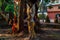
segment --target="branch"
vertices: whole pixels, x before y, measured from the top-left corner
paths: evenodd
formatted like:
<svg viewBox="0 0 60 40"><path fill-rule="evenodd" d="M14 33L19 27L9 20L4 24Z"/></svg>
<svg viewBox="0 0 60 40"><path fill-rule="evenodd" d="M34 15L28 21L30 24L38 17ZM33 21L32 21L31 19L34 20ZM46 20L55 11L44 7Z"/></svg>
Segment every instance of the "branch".
<svg viewBox="0 0 60 40"><path fill-rule="evenodd" d="M2 13L0 13L7 22L8 22L8 20L6 16Z"/></svg>

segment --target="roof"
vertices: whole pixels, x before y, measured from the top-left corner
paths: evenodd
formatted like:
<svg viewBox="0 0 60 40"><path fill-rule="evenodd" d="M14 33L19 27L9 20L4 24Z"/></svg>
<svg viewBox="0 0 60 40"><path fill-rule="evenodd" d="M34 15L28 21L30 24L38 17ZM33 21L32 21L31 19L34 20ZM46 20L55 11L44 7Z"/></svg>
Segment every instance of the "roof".
<svg viewBox="0 0 60 40"><path fill-rule="evenodd" d="M45 6L49 6L60 5L60 1L59 3L50 3Z"/></svg>

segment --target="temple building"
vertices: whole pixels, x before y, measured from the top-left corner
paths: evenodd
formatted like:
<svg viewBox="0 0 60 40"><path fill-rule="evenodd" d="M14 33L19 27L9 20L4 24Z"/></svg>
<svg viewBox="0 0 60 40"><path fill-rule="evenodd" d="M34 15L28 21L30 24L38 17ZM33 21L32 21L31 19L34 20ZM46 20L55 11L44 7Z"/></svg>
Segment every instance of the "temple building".
<svg viewBox="0 0 60 40"><path fill-rule="evenodd" d="M55 18L58 17L59 19L60 15L60 0L55 0L54 2L50 2L47 6L47 13L49 17L50 21L50 22L54 22Z"/></svg>

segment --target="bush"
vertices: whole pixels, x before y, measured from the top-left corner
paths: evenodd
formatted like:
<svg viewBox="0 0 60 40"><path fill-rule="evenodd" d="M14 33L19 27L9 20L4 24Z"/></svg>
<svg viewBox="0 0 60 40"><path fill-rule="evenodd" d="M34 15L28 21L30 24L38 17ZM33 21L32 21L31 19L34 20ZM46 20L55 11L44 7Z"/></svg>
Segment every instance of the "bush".
<svg viewBox="0 0 60 40"><path fill-rule="evenodd" d="M47 14L46 21L47 23L51 23L50 22L48 15Z"/></svg>
<svg viewBox="0 0 60 40"><path fill-rule="evenodd" d="M44 18L45 20L46 15L44 14L45 15L39 14L38 17L38 19L43 19Z"/></svg>

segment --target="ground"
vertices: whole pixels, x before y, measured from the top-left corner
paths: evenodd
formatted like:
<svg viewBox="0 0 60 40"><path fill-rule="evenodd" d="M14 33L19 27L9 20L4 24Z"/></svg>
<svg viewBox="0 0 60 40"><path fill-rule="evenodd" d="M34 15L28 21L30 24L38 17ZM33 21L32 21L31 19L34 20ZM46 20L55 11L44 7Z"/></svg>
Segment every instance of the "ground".
<svg viewBox="0 0 60 40"><path fill-rule="evenodd" d="M37 33L37 37L33 39L33 40L37 39L35 40L60 40L60 29L50 28L41 28L42 32L41 30L40 33ZM3 40L29 40L30 37L26 34L22 34L24 33L22 32L18 34L14 34L16 35L5 33L7 31L7 29L0 29L0 32L1 30L5 31L5 32L1 32L0 34L0 39Z"/></svg>

